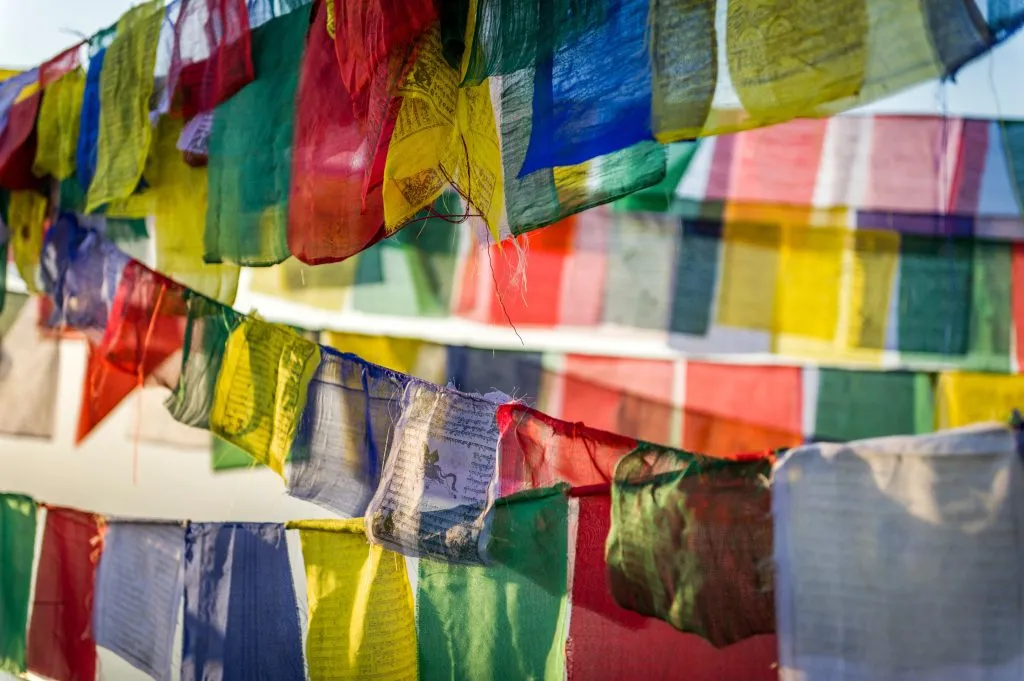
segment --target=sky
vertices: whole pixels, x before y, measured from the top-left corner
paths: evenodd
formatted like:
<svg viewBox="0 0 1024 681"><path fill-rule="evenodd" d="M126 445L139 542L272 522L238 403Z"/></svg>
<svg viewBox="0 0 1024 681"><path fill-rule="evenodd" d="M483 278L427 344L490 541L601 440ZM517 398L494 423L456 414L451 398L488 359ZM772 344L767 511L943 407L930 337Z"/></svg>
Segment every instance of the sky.
<svg viewBox="0 0 1024 681"><path fill-rule="evenodd" d="M1024 62L1024 32L1021 32L989 56L974 62L959 74L957 83L928 83L867 107L862 110L874 113L921 114L1024 119L1024 88L1020 87L1020 69ZM90 34L115 22L117 18L134 4L131 0L0 0L0 66L21 67L36 65L75 42L75 33Z"/></svg>

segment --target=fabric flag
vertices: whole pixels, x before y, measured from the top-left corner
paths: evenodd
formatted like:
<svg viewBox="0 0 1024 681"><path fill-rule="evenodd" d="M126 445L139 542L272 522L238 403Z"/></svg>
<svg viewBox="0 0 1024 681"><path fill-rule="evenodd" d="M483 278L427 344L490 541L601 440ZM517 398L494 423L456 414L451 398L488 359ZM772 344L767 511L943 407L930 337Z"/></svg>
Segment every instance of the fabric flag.
<svg viewBox="0 0 1024 681"><path fill-rule="evenodd" d="M235 94L253 79L254 71L252 60L248 10L245 0L183 0L173 31L173 45L167 79L167 95L171 100L169 108L188 120L203 112L208 112Z"/></svg>
<svg viewBox="0 0 1024 681"><path fill-rule="evenodd" d="M411 379L402 398L400 413L383 467L380 483L367 510L367 533L372 542L411 556L432 556L460 563L480 563L480 538L486 535L486 515L496 496L498 476L496 455L498 436L495 414L497 406L511 400L500 392L484 395L468 394Z"/></svg>
<svg viewBox="0 0 1024 681"><path fill-rule="evenodd" d="M146 379L155 375L158 369L182 348L186 313L185 289L133 260L125 266L102 338L98 343L90 343L76 442L81 443L130 393L143 388Z"/></svg>
<svg viewBox="0 0 1024 681"><path fill-rule="evenodd" d="M141 180L153 133L149 115L149 105L154 86L154 73L159 35L165 12L164 1L152 0L128 11L118 22L117 34L106 53L99 79L100 107L95 176L88 185L87 212L92 212L113 201L128 198L137 188Z"/></svg>
<svg viewBox="0 0 1024 681"><path fill-rule="evenodd" d="M929 432L934 428L934 391L931 375L905 372L855 371L820 368L818 372L818 393L814 431L814 440L840 442L891 435L908 435Z"/></svg>
<svg viewBox="0 0 1024 681"><path fill-rule="evenodd" d="M3 415L0 425L0 433L20 437L51 438L54 433L58 400L60 359L58 342L53 338L43 336L40 331L40 309L29 297L8 293L6 303L0 318L0 411Z"/></svg>
<svg viewBox="0 0 1024 681"><path fill-rule="evenodd" d="M158 681L167 681L171 678L172 652L183 593L183 553L185 545L185 528L179 524L157 524L126 522L112 522L105 528L103 553L97 572L93 627L96 643L114 652L133 666Z"/></svg>
<svg viewBox="0 0 1024 681"><path fill-rule="evenodd" d="M42 249L48 206L46 197L32 190L12 191L7 211L7 224L10 231L10 241L13 259L17 267L18 272L30 293L38 293L38 272Z"/></svg>
<svg viewBox="0 0 1024 681"><path fill-rule="evenodd" d="M357 118L354 91L346 86L346 73L339 71L339 61L354 52L360 42L380 36L376 33L355 35L336 56L334 39L328 33L326 8L335 8L335 0L318 3L318 10L305 52L296 100L295 138L292 153L292 181L288 207L288 245L291 252L304 263L317 264L344 260L385 237L383 201L379 185L364 196L364 177L371 172L373 148L367 149L365 128ZM354 19L357 12L373 13L378 2L339 2L344 17ZM403 5L414 7L421 3L393 3L397 13ZM380 29L393 25L390 21ZM350 29L347 21L342 28Z"/></svg>
<svg viewBox="0 0 1024 681"><path fill-rule="evenodd" d="M402 101L386 160L383 192L385 221L389 232L398 229L435 201L450 183L483 219L493 235L497 236L504 208L503 174L501 152L488 84L460 88L458 74L444 61L439 28L426 32L417 46L417 58L399 89Z"/></svg>
<svg viewBox="0 0 1024 681"><path fill-rule="evenodd" d="M210 434L206 431L186 426L176 421L166 408L165 403L169 395L164 375L180 371L180 357L172 356L158 370L155 375L147 379L142 390L135 393L132 406L133 414L132 422L127 424L124 431L129 441L133 442L150 443L186 450L197 450L206 453L210 448Z"/></svg>
<svg viewBox="0 0 1024 681"><path fill-rule="evenodd" d="M849 679L899 678L906 680L983 678L997 680L1019 678L1024 666L1022 603L1005 595L1020 592L1022 576L1018 567L1022 549L1024 475L1013 432L1004 426L984 425L915 437L891 437L840 444L809 445L792 451L774 467L772 514L774 525L780 679L814 678Z"/></svg>
<svg viewBox="0 0 1024 681"><path fill-rule="evenodd" d="M676 218L643 213L639 214L614 213L608 242L607 275L603 308L603 319L605 323L645 329L666 330L670 324L672 298L668 295L679 267L680 235L679 222ZM641 277L635 276L641 271L645 274Z"/></svg>
<svg viewBox="0 0 1024 681"><path fill-rule="evenodd" d="M610 483L619 459L635 449L638 443L634 439L587 427L581 423L571 423L559 420L521 404L505 404L498 408L496 418L500 434L498 457L500 468L499 496L505 497L522 490L551 486L558 483L566 483L574 487L584 487Z"/></svg>
<svg viewBox="0 0 1024 681"><path fill-rule="evenodd" d="M275 298L331 312L337 312L345 307L355 279L358 258L339 263L332 263L314 266L303 263L296 258L290 258L279 264L271 267L251 269L249 287L250 292Z"/></svg>
<svg viewBox="0 0 1024 681"><path fill-rule="evenodd" d="M387 681L414 681L417 677L415 604L403 557L366 542L364 520L357 519L338 521L308 521L289 523L288 529L299 529L305 566L309 621L306 649L310 681L333 681L369 678Z"/></svg>
<svg viewBox="0 0 1024 681"><path fill-rule="evenodd" d="M735 461L718 460L652 445L642 445L618 462L612 487L612 521L606 548L609 586L616 602L623 608L664 620L682 632L698 634L718 648L775 630L774 591L771 572L772 528L769 514L771 498L767 480L772 466L769 458Z"/></svg>
<svg viewBox="0 0 1024 681"><path fill-rule="evenodd" d="M378 485L387 448L393 438L393 425L400 408L400 401L410 380L408 376L371 364L352 354L344 354L322 347L319 365L309 384L308 394L291 452L292 465L288 479L289 494L317 504L344 517L362 517Z"/></svg>
<svg viewBox="0 0 1024 681"><path fill-rule="evenodd" d="M241 322L244 317L231 308L196 294L188 293L186 297L188 311L181 368L178 382L166 404L168 410L176 421L195 428L210 429L210 418L216 393L216 387L229 337Z"/></svg>
<svg viewBox="0 0 1024 681"><path fill-rule="evenodd" d="M22 86L17 88L18 93L15 97L15 102L7 112L6 127L0 126L0 187L12 190L40 189L40 180L31 172L37 149L36 123L40 100L40 93L34 84L26 85L18 78ZM34 70L26 73L34 81L38 71ZM3 101L0 101L0 116L3 110Z"/></svg>
<svg viewBox="0 0 1024 681"><path fill-rule="evenodd" d="M567 602L568 499L563 488L544 488L497 500L488 551L495 562L486 566L462 565L425 558L419 561L417 620L420 676L421 680L511 678L559 681L565 674L564 648Z"/></svg>
<svg viewBox="0 0 1024 681"><path fill-rule="evenodd" d="M616 681L620 679L651 679L674 678L684 670L687 681L776 681L777 640L774 635L753 636L719 649L698 635L682 633L664 621L619 607L612 595L605 555L605 546L612 521L612 498L606 493L582 494L578 500L578 519L571 585L571 612L566 652L569 681ZM736 600L729 606L741 611L750 604Z"/></svg>
<svg viewBox="0 0 1024 681"><path fill-rule="evenodd" d="M292 445L306 403L309 384L320 363L321 354L319 346L283 326L268 323L255 318L245 318L228 337L209 415L210 431L246 451L256 460L267 465L284 478L285 459Z"/></svg>
<svg viewBox="0 0 1024 681"><path fill-rule="evenodd" d="M667 212L676 203L676 190L694 159L700 146L700 140L675 143L667 147L666 170L664 179L659 183L639 190L612 203L612 209L616 211L639 212Z"/></svg>
<svg viewBox="0 0 1024 681"><path fill-rule="evenodd" d="M214 435L210 437L211 459L211 465L214 472L262 467L264 466L253 459L248 453L218 437Z"/></svg>
<svg viewBox="0 0 1024 681"><path fill-rule="evenodd" d="M1024 409L1024 376L999 375L964 372L946 372L939 376L937 391L937 428L957 428L985 421L1007 421L1014 409Z"/></svg>
<svg viewBox="0 0 1024 681"><path fill-rule="evenodd" d="M190 525L186 532L184 580L185 615L181 677L183 681L241 681L260 678L288 681L305 679L301 634L295 593L283 524L227 524L199 523Z"/></svg>
<svg viewBox="0 0 1024 681"><path fill-rule="evenodd" d="M802 444L802 371L795 367L771 367L731 365L688 362L686 366L685 399L682 445L684 449L709 455L726 457L740 452L761 451Z"/></svg>
<svg viewBox="0 0 1024 681"><path fill-rule="evenodd" d="M216 108L209 144L209 201L204 240L206 261L212 263L229 262L249 266L264 266L284 261L290 254L287 242L288 195L290 190L295 98L309 20L307 12L299 9L270 21L251 33L255 80Z"/></svg>
<svg viewBox="0 0 1024 681"><path fill-rule="evenodd" d="M93 515L69 509L48 508L35 581L33 606L27 641L27 667L29 672L58 681L95 681L98 656L92 630L95 572L102 546L99 519Z"/></svg>
<svg viewBox="0 0 1024 681"><path fill-rule="evenodd" d="M176 146L181 129L181 122L171 117L162 117L156 128L153 152L147 165L146 175L153 207L152 219L155 247L155 268L197 292L228 305L234 302L238 286L239 268L231 264L208 264L204 262L204 234L207 211L208 171L204 168L191 167Z"/></svg>
<svg viewBox="0 0 1024 681"><path fill-rule="evenodd" d="M498 351L460 346L448 346L447 351L447 378L457 389L465 392L485 394L494 391L507 392L518 400L535 404L540 396L542 379L542 355L538 353L511 351Z"/></svg>
<svg viewBox="0 0 1024 681"><path fill-rule="evenodd" d="M96 171L100 122L100 78L107 52L105 47L101 47L94 53L90 52L82 103L79 131L76 147L76 177L82 191L86 192L90 186ZM83 197L82 208L84 213L85 202Z"/></svg>
<svg viewBox="0 0 1024 681"><path fill-rule="evenodd" d="M60 181L73 176L76 162L76 148L79 135L82 104L85 92L86 74L80 67L76 67L45 87L38 115L37 128L38 136L36 154L33 165L33 173L41 177L49 175Z"/></svg>
<svg viewBox="0 0 1024 681"><path fill-rule="evenodd" d="M420 358L427 344L419 339L391 337L382 335L376 336L327 331L323 334L325 344L342 352L360 357L365 361L399 373L410 374L430 382L443 383L445 379L435 380L419 375Z"/></svg>
<svg viewBox="0 0 1024 681"><path fill-rule="evenodd" d="M28 618L35 546L37 518L35 501L27 496L4 494L0 496L0 566L0 584L0 672L19 676L25 672L26 631Z"/></svg>

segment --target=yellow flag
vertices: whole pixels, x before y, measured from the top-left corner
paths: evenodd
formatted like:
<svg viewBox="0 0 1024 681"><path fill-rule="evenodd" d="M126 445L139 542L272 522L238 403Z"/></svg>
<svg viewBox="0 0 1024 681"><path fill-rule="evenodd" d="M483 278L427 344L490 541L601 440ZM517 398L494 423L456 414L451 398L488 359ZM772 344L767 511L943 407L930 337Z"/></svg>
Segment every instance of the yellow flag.
<svg viewBox="0 0 1024 681"><path fill-rule="evenodd" d="M306 401L309 383L320 362L320 346L285 327L254 318L246 318L229 336L216 386L210 417L210 428L212 432L238 447L283 477L283 471Z"/></svg>
<svg viewBox="0 0 1024 681"><path fill-rule="evenodd" d="M307 656L311 681L336 681L366 679L377 681L414 681L418 675L414 596L407 575L405 557L366 542L364 519L338 521L309 521L289 524L288 529L299 529L306 571L309 624Z"/></svg>
<svg viewBox="0 0 1024 681"><path fill-rule="evenodd" d="M396 229L434 202L450 182L480 214L497 240L504 208L504 192L501 155L488 81L478 86L459 87L459 75L443 58L439 29L435 28L421 39L417 59L399 90L403 99L386 160L383 194L385 222L389 229Z"/></svg>
<svg viewBox="0 0 1024 681"><path fill-rule="evenodd" d="M1024 375L1005 375L963 372L949 372L941 374L938 384L938 428L954 428L981 422L1001 421L1007 422L1014 408L1024 409Z"/></svg>
<svg viewBox="0 0 1024 681"><path fill-rule="evenodd" d="M129 197L139 185L152 140L152 125L150 119L150 100L154 87L154 71L158 44L165 11L165 0L152 0L128 11L119 21L115 38L107 51L100 77L100 118L96 172L87 196L87 213L113 201Z"/></svg>
<svg viewBox="0 0 1024 681"><path fill-rule="evenodd" d="M39 293L36 283L42 248L47 208L47 199L33 190L11 192L8 210L8 225L10 232L10 241L14 260L19 274L24 281L30 293Z"/></svg>
<svg viewBox="0 0 1024 681"><path fill-rule="evenodd" d="M403 373L411 374L415 372L421 348L424 344L422 340L335 332L325 332L325 343L338 351L357 355L368 362Z"/></svg>
<svg viewBox="0 0 1024 681"><path fill-rule="evenodd" d="M69 72L45 88L40 105L37 122L37 149L32 172L39 177L50 175L59 180L66 179L74 173L76 166L76 152L80 126L81 111L86 79L85 72L80 68Z"/></svg>

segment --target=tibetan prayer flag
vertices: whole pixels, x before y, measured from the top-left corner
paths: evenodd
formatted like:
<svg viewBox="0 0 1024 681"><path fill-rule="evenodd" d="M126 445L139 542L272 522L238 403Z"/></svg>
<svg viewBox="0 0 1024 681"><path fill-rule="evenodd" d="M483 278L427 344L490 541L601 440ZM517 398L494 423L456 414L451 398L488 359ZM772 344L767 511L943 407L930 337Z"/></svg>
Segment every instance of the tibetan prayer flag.
<svg viewBox="0 0 1024 681"><path fill-rule="evenodd" d="M54 338L44 337L40 330L40 307L26 296L8 293L4 310L0 317L0 411L3 415L0 425L0 433L18 437L51 438L54 432L58 400L60 359L59 344Z"/></svg>
<svg viewBox="0 0 1024 681"><path fill-rule="evenodd" d="M511 351L499 351L450 345L447 349L447 378L459 391L483 394L495 391L507 392L517 400L535 404L541 392L542 355L538 353Z"/></svg>
<svg viewBox="0 0 1024 681"><path fill-rule="evenodd" d="M604 323L647 329L664 330L669 327L672 300L668 294L679 266L681 225L676 217L645 214L627 214L615 212L612 218L613 227L609 240L603 316Z"/></svg>
<svg viewBox="0 0 1024 681"><path fill-rule="evenodd" d="M40 180L31 172L37 149L36 123L40 100L40 94L37 90L26 96L23 94L8 112L6 128L0 129L0 187L12 190L40 189ZM27 87L22 93L31 92Z"/></svg>
<svg viewBox="0 0 1024 681"><path fill-rule="evenodd" d="M615 602L608 579L608 565L605 559L605 546L612 521L612 501L609 494L580 495L572 580L571 611L566 653L569 681L617 681L621 679L657 679L674 678L684 670L687 681L776 681L777 640L774 635L754 636L718 649L698 635L682 633L664 621L622 608ZM735 601L729 605L741 611L750 603Z"/></svg>
<svg viewBox="0 0 1024 681"><path fill-rule="evenodd" d="M1013 432L1006 427L986 425L914 437L888 437L841 444L808 445L792 451L775 466L773 481L774 560L781 678L900 679L983 678L998 681L1016 679L1024 662L1021 634L1024 604L1006 594L1021 593L1024 579L1017 563L1022 551L1024 475Z"/></svg>
<svg viewBox="0 0 1024 681"><path fill-rule="evenodd" d="M18 272L30 293L38 293L39 270L48 206L46 197L32 190L12 191L7 211L7 223L10 234L10 241L13 259L17 267Z"/></svg>
<svg viewBox="0 0 1024 681"><path fill-rule="evenodd" d="M292 466L288 478L289 495L315 503L344 517L362 517L378 485L387 448L394 437L393 427L409 377L366 362L355 355L338 353L327 348L321 348L320 363L309 384L308 395L291 451Z"/></svg>
<svg viewBox="0 0 1024 681"><path fill-rule="evenodd" d="M308 609L307 661L310 681L334 681L372 678L384 681L408 681L417 678L415 603L403 556L367 543L363 519L338 521L306 521L288 524L288 529L299 529L305 566Z"/></svg>
<svg viewBox="0 0 1024 681"><path fill-rule="evenodd" d="M688 362L686 366L684 416L682 446L688 450L714 456L726 457L739 453L766 450L802 444L802 373L799 367L779 367L712 364Z"/></svg>
<svg viewBox="0 0 1024 681"><path fill-rule="evenodd" d="M748 461L719 460L643 444L618 462L612 487L612 520L606 550L609 586L616 602L623 608L664 620L679 630L700 635L718 648L775 630L775 606L771 570L772 528L770 516L771 498L767 483L772 464L768 458Z"/></svg>
<svg viewBox="0 0 1024 681"><path fill-rule="evenodd" d="M26 631L29 613L30 593L33 571L37 518L36 506L33 499L20 495L2 494L0 500L0 585L0 671L13 675L22 675L25 671Z"/></svg>
<svg viewBox="0 0 1024 681"><path fill-rule="evenodd" d="M99 78L100 106L95 177L88 185L87 212L92 212L112 201L129 198L139 185L152 141L153 129L149 115L160 30L165 16L165 3L161 0L152 0L127 12L118 22L117 33L106 53Z"/></svg>
<svg viewBox="0 0 1024 681"><path fill-rule="evenodd" d="M384 335L376 336L335 332L325 332L325 343L338 351L357 356L369 363L378 365L395 372L415 375L420 355L425 343L419 339L393 337Z"/></svg>
<svg viewBox="0 0 1024 681"><path fill-rule="evenodd" d="M499 495L503 497L525 489L532 489L566 483L574 487L583 487L609 483L619 459L636 448L637 440L588 427L582 424L561 421L524 405L512 403L499 406L496 417L500 433L498 456L500 467Z"/></svg>
<svg viewBox="0 0 1024 681"><path fill-rule="evenodd" d="M256 461L249 454L232 444L214 435L211 438L211 466L214 472L262 467L260 463Z"/></svg>
<svg viewBox="0 0 1024 681"><path fill-rule="evenodd" d="M1015 408L1024 411L1024 376L961 372L947 372L940 374L937 390L937 428L957 428L981 422L1006 422Z"/></svg>
<svg viewBox="0 0 1024 681"><path fill-rule="evenodd" d="M390 447L384 461L380 483L367 510L367 533L372 541L395 551L413 556L431 556L462 563L480 563L480 537L485 535L486 514L496 497L498 476L496 454L499 436L494 414L501 403L509 401L504 394L492 393L485 396L461 393L453 389L411 380L406 388Z"/></svg>
<svg viewBox="0 0 1024 681"><path fill-rule="evenodd" d="M97 668L96 642L93 637L92 622L96 565L103 548L98 517L70 509L48 508L35 581L33 606L27 641L27 667L29 672L58 681L95 681Z"/></svg>
<svg viewBox="0 0 1024 681"><path fill-rule="evenodd" d="M354 258L344 262L313 266L305 264L295 258L290 258L279 264L265 268L252 268L249 288L252 293L274 297L285 301L332 312L336 312L343 309L350 293L355 276L355 267L359 259Z"/></svg>
<svg viewBox="0 0 1024 681"><path fill-rule="evenodd" d="M186 325L182 363L178 383L166 404L175 420L192 427L210 429L210 418L215 398L217 381L221 370L229 337L241 322L244 317L231 308L196 294L188 293L187 298L188 315Z"/></svg>
<svg viewBox="0 0 1024 681"><path fill-rule="evenodd" d="M544 488L497 500L488 551L495 561L487 566L468 566L426 558L419 560L417 619L419 655L419 677L424 680L513 678L560 681L565 675L564 642L567 610L566 593L568 526L568 499L563 488Z"/></svg>
<svg viewBox="0 0 1024 681"><path fill-rule="evenodd" d="M105 48L101 48L95 54L91 54L88 64L81 109L81 115L76 150L76 177L82 192L87 192L94 178L97 164L98 142L100 131L100 77L107 52ZM85 206L85 196L82 196L82 213Z"/></svg>
<svg viewBox="0 0 1024 681"><path fill-rule="evenodd" d="M114 652L133 666L158 681L169 681L171 677L172 652L183 593L183 554L185 546L185 528L179 524L155 524L128 522L112 522L105 528L103 553L97 572L93 631L97 644Z"/></svg>
<svg viewBox="0 0 1024 681"><path fill-rule="evenodd" d="M49 174L58 180L64 180L75 175L76 149L79 136L83 98L85 93L86 73L82 68L75 68L48 85L43 92L37 122L37 147L32 172L41 178Z"/></svg>
<svg viewBox="0 0 1024 681"><path fill-rule="evenodd" d="M287 223L296 93L309 20L308 11L296 10L268 22L252 32L252 53L256 79L216 108L209 143L209 202L205 231L205 261L212 263L229 262L249 266L263 266L281 262L290 255L287 242Z"/></svg>
<svg viewBox="0 0 1024 681"><path fill-rule="evenodd" d="M814 431L814 440L840 442L892 435L907 435L929 432L934 428L934 401L932 376L921 373L878 371L855 371L820 368L818 372L818 393Z"/></svg>
<svg viewBox="0 0 1024 681"><path fill-rule="evenodd" d="M284 462L299 426L307 398L308 386L320 363L321 352L317 344L302 337L285 327L268 323L256 318L244 318L228 337L209 415L210 428L213 433L243 449L257 460L284 477Z"/></svg>
<svg viewBox="0 0 1024 681"><path fill-rule="evenodd" d="M214 677L224 681L244 681L261 678L279 681L302 681L306 678L303 660L302 643L296 598L283 524L231 524L197 523L186 529L184 588L185 612L181 679L185 681L203 681Z"/></svg>

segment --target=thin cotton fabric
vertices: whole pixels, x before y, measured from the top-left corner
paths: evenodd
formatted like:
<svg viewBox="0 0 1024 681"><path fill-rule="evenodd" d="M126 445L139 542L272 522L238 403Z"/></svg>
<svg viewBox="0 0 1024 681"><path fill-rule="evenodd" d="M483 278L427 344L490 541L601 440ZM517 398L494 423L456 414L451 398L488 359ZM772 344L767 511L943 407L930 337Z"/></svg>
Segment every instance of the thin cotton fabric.
<svg viewBox="0 0 1024 681"><path fill-rule="evenodd" d="M378 2L339 2L343 16L342 31L350 39L336 57L334 39L329 33L327 8L334 7L334 0L319 3L304 55L295 106L295 136L292 154L292 180L288 208L288 245L291 252L304 263L315 264L344 260L384 238L384 208L379 183L364 194L364 179L371 173L377 141L368 137L356 114L352 92L339 68L339 59L351 60L352 70L363 68L363 63L350 57L359 50L351 38L373 42L374 33L353 35L364 21L380 20ZM422 2L387 3L389 9L400 11L400 6L418 7ZM379 28L392 27L390 20Z"/></svg>
<svg viewBox="0 0 1024 681"><path fill-rule="evenodd" d="M497 407L509 399L501 393L482 395L460 393L453 389L411 380L406 388L379 484L367 510L367 534L373 542L409 556L432 556L460 563L481 563L482 540L487 535L487 512L496 497L498 475L496 455L498 436L495 414Z"/></svg>
<svg viewBox="0 0 1024 681"><path fill-rule="evenodd" d="M563 488L543 488L500 499L496 503L488 552L496 557L496 563L485 566L461 565L424 558L419 561L417 620L419 655L419 678L429 681L439 679L523 678L556 681L565 677L564 645L567 605L568 499Z"/></svg>
<svg viewBox="0 0 1024 681"><path fill-rule="evenodd" d="M716 648L698 635L682 633L664 621L624 609L615 602L608 579L608 565L605 559L605 546L612 521L612 500L608 493L581 494L578 499L578 527L572 564L571 590L572 606L566 650L567 675L570 681L614 681L619 679L674 678L685 669L685 678L691 681L773 681L777 679L777 641L774 635L755 636L722 648ZM730 605L741 610L748 604L738 601Z"/></svg>
<svg viewBox="0 0 1024 681"><path fill-rule="evenodd" d="M200 523L190 525L186 533L184 579L185 618L181 677L183 681L240 681L263 678L284 681L302 681L305 677L301 635L295 595L283 524L224 524Z"/></svg>
<svg viewBox="0 0 1024 681"><path fill-rule="evenodd" d="M59 681L95 681L98 655L92 629L95 571L102 545L97 516L70 509L48 508L35 581L33 606L27 641L27 669L31 673Z"/></svg>
<svg viewBox="0 0 1024 681"><path fill-rule="evenodd" d="M758 635L775 632L774 591L771 572L772 530L770 515L771 498L766 479L772 467L768 458L745 461L723 461L644 444L618 462L612 487L612 522L606 546L609 586L617 604L626 609L664 620L681 631L699 635L718 648Z"/></svg>
<svg viewBox="0 0 1024 681"><path fill-rule="evenodd" d="M35 304L26 296L8 293L3 312L0 316L0 412L4 415L0 425L0 432L13 436L51 439L54 433L59 384L60 354L58 341L51 337L45 337L41 332L40 306Z"/></svg>
<svg viewBox="0 0 1024 681"><path fill-rule="evenodd" d="M133 666L158 681L170 681L174 638L183 595L183 556L185 545L185 528L179 524L160 524L112 522L105 528L103 553L97 572L93 630L97 644L114 652Z"/></svg>
<svg viewBox="0 0 1024 681"><path fill-rule="evenodd" d="M417 675L415 604L404 557L367 543L363 520L357 519L340 521L307 521L289 524L289 529L299 529L305 566L309 626L306 647L310 681L334 681L369 678L391 681L413 681Z"/></svg>
<svg viewBox="0 0 1024 681"><path fill-rule="evenodd" d="M40 94L34 85L20 91L16 101L7 114L6 128L0 129L0 187L12 190L40 189L40 182L31 171L37 148L36 123L40 100ZM36 74L35 70L28 73Z"/></svg>
<svg viewBox="0 0 1024 681"><path fill-rule="evenodd" d="M7 224L10 231L10 241L13 258L20 276L25 283L30 293L38 293L38 272L43 243L48 204L46 197L32 190L11 192L7 213Z"/></svg>
<svg viewBox="0 0 1024 681"><path fill-rule="evenodd" d="M548 487L558 483L566 483L574 487L584 487L610 483L619 459L637 448L637 440L588 427L580 423L571 423L552 418L543 413L520 404L506 404L498 408L496 418L500 434L498 457L500 464L500 496L508 496L521 490Z"/></svg>
<svg viewBox="0 0 1024 681"><path fill-rule="evenodd" d="M86 72L78 66L44 88L37 123L37 147L32 172L41 177L50 175L59 180L64 180L74 175L76 164L76 154L80 128L82 105L85 92Z"/></svg>
<svg viewBox="0 0 1024 681"><path fill-rule="evenodd" d="M153 134L149 114L150 98L154 89L153 77L160 31L165 13L163 0L152 0L127 12L118 22L117 33L106 53L99 79L100 106L95 177L88 185L87 213L116 200L129 198L136 189L142 177Z"/></svg>
<svg viewBox="0 0 1024 681"><path fill-rule="evenodd" d="M182 0L178 16L174 24L173 45L167 79L167 90L171 100L171 109L188 120L203 112L208 112L235 94L254 78L252 58L248 9L245 0Z"/></svg>
<svg viewBox="0 0 1024 681"><path fill-rule="evenodd" d="M288 328L253 318L245 318L229 336L225 348L209 417L210 431L243 449L256 460L267 465L284 478L285 459L292 445L307 400L309 384L320 363L321 351L317 344L303 338Z"/></svg>
<svg viewBox="0 0 1024 681"><path fill-rule="evenodd" d="M289 495L315 503L344 517L362 517L379 483L384 459L393 438L393 426L400 413L401 399L410 380L408 376L369 363L353 354L343 354L321 346L320 363L309 384L308 394L291 452L292 465L288 478Z"/></svg>
<svg viewBox="0 0 1024 681"><path fill-rule="evenodd" d="M96 171L97 164L98 142L100 127L100 78L107 53L105 48L100 48L95 54L91 54L88 64L82 103L78 138L76 148L76 177L83 193L89 189ZM85 206L83 197L83 212Z"/></svg>
<svg viewBox="0 0 1024 681"><path fill-rule="evenodd" d="M165 405L176 420L186 425L209 430L218 377L224 360L224 355L229 337L242 320L242 315L231 308L196 294L188 293L187 298L188 312L181 369L178 383Z"/></svg>
<svg viewBox="0 0 1024 681"><path fill-rule="evenodd" d="M937 415L937 428L958 428L981 422L1006 421L1015 409L1020 408L1024 394L1024 376L1014 375L1000 375L958 371L941 373L936 387Z"/></svg>
<svg viewBox="0 0 1024 681"><path fill-rule="evenodd" d="M295 103L309 20L307 11L297 10L272 20L253 31L251 35L255 80L215 109L209 145L209 202L205 232L205 261L215 263L225 261L248 266L263 266L281 262L290 255L287 242L288 197L290 192Z"/></svg>
<svg viewBox="0 0 1024 681"><path fill-rule="evenodd" d="M891 435L907 435L930 432L934 425L934 389L931 375L905 372L890 372L854 371L820 368L818 372L818 394L814 435L816 440L842 442Z"/></svg>
<svg viewBox="0 0 1024 681"><path fill-rule="evenodd" d="M775 466L772 511L774 526L780 678L947 680L970 678L1015 679L1024 671L1021 602L1006 595L1020 592L1021 572L1016 568L1022 552L1022 470L1013 432L995 423L915 437L891 437L840 444L809 445L792 451Z"/></svg>
<svg viewBox="0 0 1024 681"><path fill-rule="evenodd" d="M0 672L16 675L25 673L26 630L28 621L37 520L35 501L29 497L20 495L4 494L0 496L0 566L0 585Z"/></svg>

